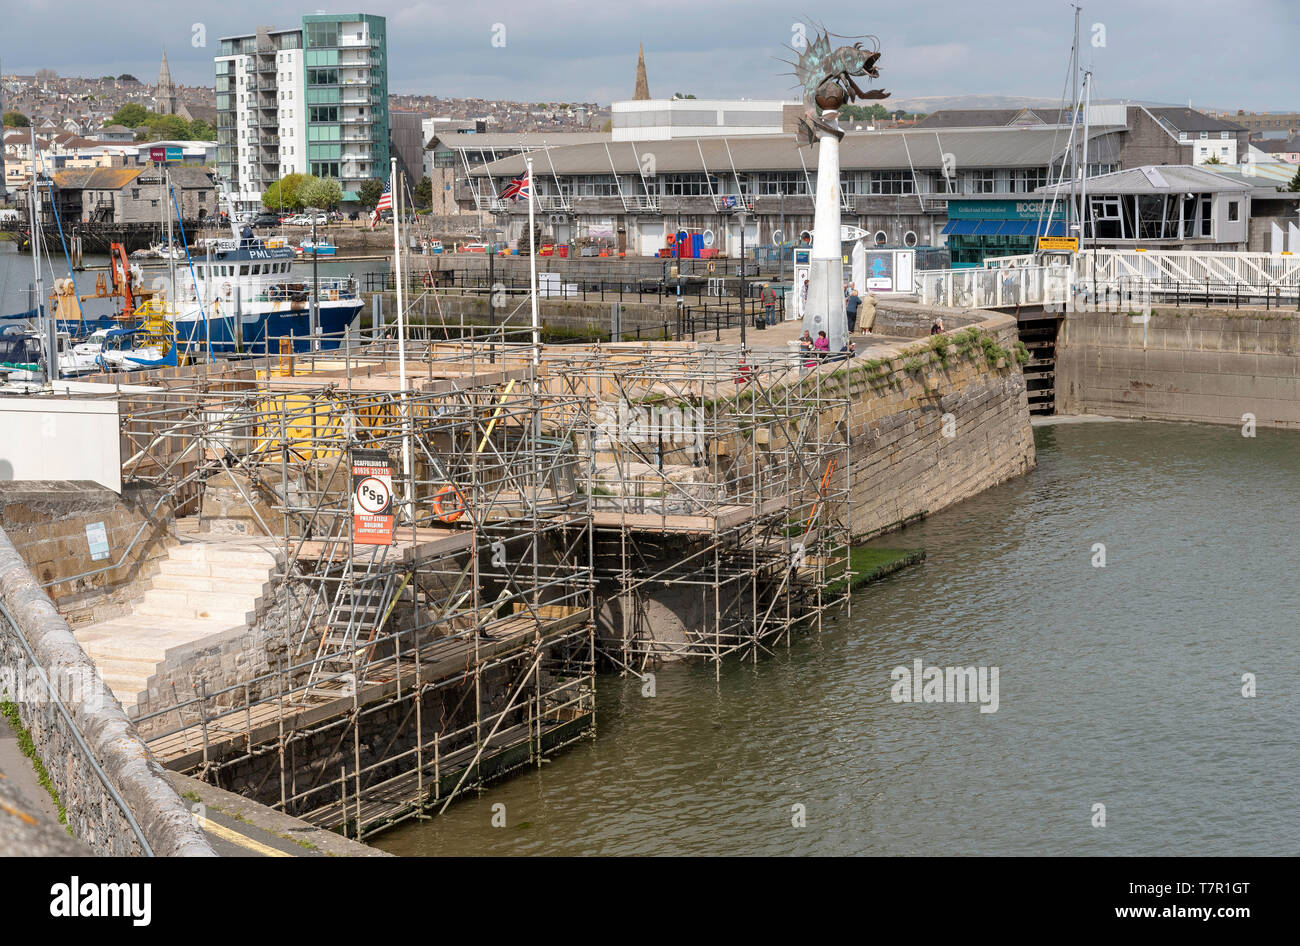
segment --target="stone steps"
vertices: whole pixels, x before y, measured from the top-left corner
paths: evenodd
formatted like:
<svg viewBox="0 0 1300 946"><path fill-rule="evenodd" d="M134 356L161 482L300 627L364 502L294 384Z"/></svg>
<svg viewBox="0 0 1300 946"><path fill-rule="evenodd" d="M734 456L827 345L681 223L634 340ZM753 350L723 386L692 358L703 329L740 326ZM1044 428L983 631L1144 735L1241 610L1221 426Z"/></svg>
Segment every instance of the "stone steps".
<svg viewBox="0 0 1300 946"><path fill-rule="evenodd" d="M273 563L244 565L228 562L207 562L167 559L159 562L159 574L179 578L215 578L239 580L264 580L269 568L273 567Z"/></svg>
<svg viewBox="0 0 1300 946"><path fill-rule="evenodd" d="M189 591L208 593L224 593L234 595L257 597L261 595L265 582L265 571L259 579L255 577L199 576L164 574L156 575L152 580L152 590Z"/></svg>
<svg viewBox="0 0 1300 946"><path fill-rule="evenodd" d="M171 649L202 641L249 625L256 617L278 565L275 553L256 543L192 535L184 537L159 564L159 571L131 613L77 629L75 636L119 701L129 710L136 706Z"/></svg>

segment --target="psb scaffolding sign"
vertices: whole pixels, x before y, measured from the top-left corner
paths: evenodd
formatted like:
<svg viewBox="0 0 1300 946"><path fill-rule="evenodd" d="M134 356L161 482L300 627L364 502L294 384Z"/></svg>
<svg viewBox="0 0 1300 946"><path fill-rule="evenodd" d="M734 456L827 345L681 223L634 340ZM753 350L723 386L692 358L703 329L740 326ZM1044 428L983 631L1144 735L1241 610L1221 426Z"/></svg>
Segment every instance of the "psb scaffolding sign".
<svg viewBox="0 0 1300 946"><path fill-rule="evenodd" d="M351 455L353 518L353 542L362 545L392 545L394 524L391 464L387 452L372 450L354 450Z"/></svg>

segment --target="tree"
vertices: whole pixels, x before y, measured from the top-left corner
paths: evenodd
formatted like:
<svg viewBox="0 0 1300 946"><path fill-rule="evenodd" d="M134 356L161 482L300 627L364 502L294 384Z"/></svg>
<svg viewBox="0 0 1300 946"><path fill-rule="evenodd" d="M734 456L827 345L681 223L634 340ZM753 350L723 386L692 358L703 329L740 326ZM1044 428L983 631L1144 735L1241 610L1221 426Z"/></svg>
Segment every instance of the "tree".
<svg viewBox="0 0 1300 946"><path fill-rule="evenodd" d="M1287 192L1300 192L1300 169L1298 169L1295 175L1290 182L1287 188Z"/></svg>
<svg viewBox="0 0 1300 946"><path fill-rule="evenodd" d="M119 124L129 128L135 128L146 123L149 119L151 113L144 106L137 103L130 103L120 107L110 118L105 121L105 127L115 124Z"/></svg>
<svg viewBox="0 0 1300 946"><path fill-rule="evenodd" d="M131 82L139 84L139 80L134 76L128 73L124 73L117 77L118 81L127 82Z"/></svg>
<svg viewBox="0 0 1300 946"><path fill-rule="evenodd" d="M3 115L3 126L8 127L16 127L21 128L30 127L30 121L28 117L17 111L6 111Z"/></svg>
<svg viewBox="0 0 1300 946"><path fill-rule="evenodd" d="M375 207L382 195L384 184L381 180L372 178L363 182L358 189L358 202L364 207Z"/></svg>
<svg viewBox="0 0 1300 946"><path fill-rule="evenodd" d="M432 204L432 185L429 176L423 176L413 193L413 199L417 208L429 208Z"/></svg>
<svg viewBox="0 0 1300 946"><path fill-rule="evenodd" d="M188 138L190 129L189 123L179 116L173 115L157 115L150 113L145 125L148 129L148 140L180 140Z"/></svg>
<svg viewBox="0 0 1300 946"><path fill-rule="evenodd" d="M202 119L196 119L190 123L187 138L191 140L214 141L217 137L215 128Z"/></svg>
<svg viewBox="0 0 1300 946"><path fill-rule="evenodd" d="M847 104L841 107L839 111L839 119L848 121L881 120L891 117L889 111L882 105L877 102L867 106Z"/></svg>
<svg viewBox="0 0 1300 946"><path fill-rule="evenodd" d="M1217 155L1211 155L1202 163L1213 165L1219 165L1224 164Z"/></svg>
<svg viewBox="0 0 1300 946"><path fill-rule="evenodd" d="M263 205L270 211L300 211L304 206L300 191L302 186L309 176L295 173L287 175L282 179L271 184L264 193L262 199Z"/></svg>
<svg viewBox="0 0 1300 946"><path fill-rule="evenodd" d="M299 197L303 206L326 210L335 209L342 199L342 190L338 180L308 176L300 185L298 192Z"/></svg>

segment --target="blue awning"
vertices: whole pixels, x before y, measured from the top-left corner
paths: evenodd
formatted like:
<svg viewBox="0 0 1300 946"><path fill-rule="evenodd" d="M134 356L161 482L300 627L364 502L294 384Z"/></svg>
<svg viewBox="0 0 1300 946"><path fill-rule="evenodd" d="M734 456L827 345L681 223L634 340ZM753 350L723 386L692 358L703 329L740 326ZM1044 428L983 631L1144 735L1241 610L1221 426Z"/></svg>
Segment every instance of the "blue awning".
<svg viewBox="0 0 1300 946"><path fill-rule="evenodd" d="M1067 235L1064 221L1053 221L1040 224L1030 224L1027 232L1032 235L1060 237ZM1041 233L1039 228L1041 225Z"/></svg>
<svg viewBox="0 0 1300 946"><path fill-rule="evenodd" d="M974 234L981 236L988 236L997 235L1002 224L1002 221L996 220L981 220L977 222Z"/></svg>
<svg viewBox="0 0 1300 946"><path fill-rule="evenodd" d="M954 235L970 235L974 234L976 230L976 226L980 221L962 219L948 220L941 232L944 235L956 234Z"/></svg>
<svg viewBox="0 0 1300 946"><path fill-rule="evenodd" d="M1021 236L1034 231L1034 224L1026 221L1007 221L1002 223L998 233L999 236Z"/></svg>

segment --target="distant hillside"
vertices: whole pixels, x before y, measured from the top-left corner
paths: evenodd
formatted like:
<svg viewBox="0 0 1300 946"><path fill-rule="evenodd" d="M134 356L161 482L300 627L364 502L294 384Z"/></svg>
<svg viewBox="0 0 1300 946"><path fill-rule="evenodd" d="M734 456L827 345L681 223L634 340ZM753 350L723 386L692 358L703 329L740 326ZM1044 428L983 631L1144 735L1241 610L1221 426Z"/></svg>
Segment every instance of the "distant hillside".
<svg viewBox="0 0 1300 946"><path fill-rule="evenodd" d="M903 108L910 112L930 113L941 110L952 109L978 109L1036 107L1056 106L1059 102L1058 98L968 94L949 96L918 96L902 98L891 98L882 103L891 109Z"/></svg>
<svg viewBox="0 0 1300 946"><path fill-rule="evenodd" d="M931 113L936 111L950 109L1002 109L1032 107L1056 107L1060 102L1059 97L1042 97L968 94L951 96L920 96L888 99L884 104L891 109L903 108L911 112ZM1179 107L1181 103L1167 103L1111 98L1092 100L1095 105L1129 103L1160 107ZM1198 110L1208 110L1205 106L1195 105Z"/></svg>

